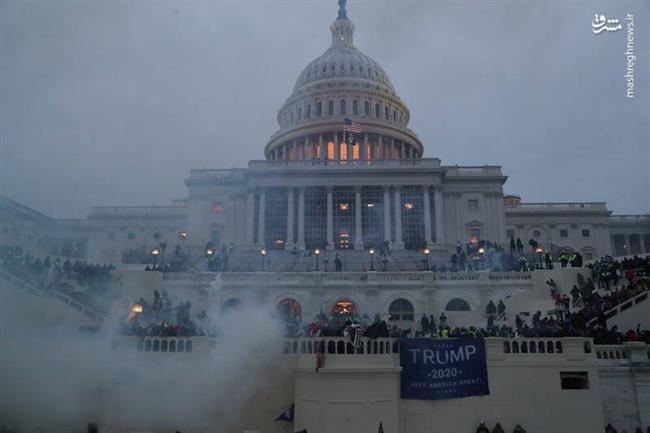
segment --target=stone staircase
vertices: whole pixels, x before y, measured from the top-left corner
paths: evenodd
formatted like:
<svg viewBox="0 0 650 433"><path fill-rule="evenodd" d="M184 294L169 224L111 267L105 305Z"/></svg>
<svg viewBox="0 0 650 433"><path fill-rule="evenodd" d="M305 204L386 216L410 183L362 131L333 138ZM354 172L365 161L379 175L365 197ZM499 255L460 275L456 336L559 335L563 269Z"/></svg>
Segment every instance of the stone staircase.
<svg viewBox="0 0 650 433"><path fill-rule="evenodd" d="M0 322L4 331L11 332L10 328L20 324L20 328L12 331L24 331L31 326L40 329L69 328L76 329L82 326L98 326L104 317L99 313L78 302L72 298L60 292L40 289L4 270L0 269L0 290L6 292L3 296L3 301L0 307Z"/></svg>

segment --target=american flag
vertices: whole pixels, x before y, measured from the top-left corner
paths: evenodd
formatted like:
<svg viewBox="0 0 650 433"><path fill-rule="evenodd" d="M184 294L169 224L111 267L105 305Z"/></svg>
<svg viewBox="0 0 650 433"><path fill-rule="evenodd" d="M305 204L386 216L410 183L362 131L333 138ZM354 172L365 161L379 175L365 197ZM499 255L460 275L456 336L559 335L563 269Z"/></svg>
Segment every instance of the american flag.
<svg viewBox="0 0 650 433"><path fill-rule="evenodd" d="M362 131L361 126L360 124L352 119L348 118L344 118L344 132L348 132L359 133Z"/></svg>

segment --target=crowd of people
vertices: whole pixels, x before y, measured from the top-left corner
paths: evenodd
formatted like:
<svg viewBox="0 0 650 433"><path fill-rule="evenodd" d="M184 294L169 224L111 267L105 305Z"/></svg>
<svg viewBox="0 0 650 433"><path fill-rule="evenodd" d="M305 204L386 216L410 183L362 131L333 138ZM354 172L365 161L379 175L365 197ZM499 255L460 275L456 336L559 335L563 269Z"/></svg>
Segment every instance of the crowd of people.
<svg viewBox="0 0 650 433"><path fill-rule="evenodd" d="M208 335L207 331L192 320L191 313L191 304L189 300L175 304L174 306L166 291L154 290L154 299L150 303L142 297L133 305L129 314L122 317L120 321L121 333L125 335L170 337L181 336L185 337L194 336L203 336ZM206 311L201 311L196 318L200 322L204 322L207 317Z"/></svg>
<svg viewBox="0 0 650 433"><path fill-rule="evenodd" d="M113 265L103 264L95 264L80 260L73 260L50 256L38 257L25 253L21 247L0 246L0 267L20 279L41 290L56 291L62 293L83 304L100 312L106 312L117 295L115 288L115 279L110 272L115 269Z"/></svg>
<svg viewBox="0 0 650 433"><path fill-rule="evenodd" d="M405 338L414 337L451 338L468 336L481 337L515 337L538 338L585 337L593 338L596 344L619 344L625 341L643 341L650 344L650 332L638 326L634 329L622 331L615 327L607 328L604 313L616 305L650 289L647 271L650 259L628 259L625 263L613 261L609 257L593 263L592 270L601 273L608 268L623 269L625 278L620 280L604 292L597 290L597 285L592 278L586 279L578 273L577 282L571 290L571 298L561 292L553 278L547 281L556 306L552 314L543 314L539 310L530 317L515 315L514 326L494 323L497 318L506 318L506 305L501 299L496 303L492 300L486 305L487 327L449 327L444 311L437 319L432 315L422 315L418 327L413 321L413 327L401 328L384 320L377 314L373 321L366 315L359 317L352 314L343 315L335 314L328 315L321 312L313 321L304 326L298 317L286 322L286 335L290 337L311 336L344 336L346 330L351 326L360 326L364 337L375 338Z"/></svg>
<svg viewBox="0 0 650 433"><path fill-rule="evenodd" d="M650 331L641 329L639 325L634 329L622 331L615 326L608 329L606 312L620 304L640 294L650 290L650 282L648 274L649 259L637 257L620 262L610 257L605 257L587 266L591 269L591 276L586 278L581 274L577 274L577 282L570 290L571 299L566 293L562 294L555 281L551 279L546 282L556 305L554 318L563 328L575 334L593 337L596 344L618 344L624 341L644 341L650 344ZM537 312L533 317L533 323L540 320L541 313Z"/></svg>

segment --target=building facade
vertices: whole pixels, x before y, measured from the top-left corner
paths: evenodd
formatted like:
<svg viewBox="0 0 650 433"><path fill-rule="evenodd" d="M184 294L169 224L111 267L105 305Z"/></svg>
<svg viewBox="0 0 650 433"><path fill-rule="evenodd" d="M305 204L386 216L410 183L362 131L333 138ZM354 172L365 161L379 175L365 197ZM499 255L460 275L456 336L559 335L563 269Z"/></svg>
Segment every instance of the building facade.
<svg viewBox="0 0 650 433"><path fill-rule="evenodd" d="M445 263L456 245L483 239L502 243L511 238L534 239L553 254L563 249L581 252L587 260L611 253L625 255L650 251L650 216L612 216L605 203L522 203L518 196L504 196L506 177L499 166L469 166L445 165L437 158L423 158L424 144L409 127L410 113L381 66L354 46L354 25L345 12L331 24L332 46L308 65L299 76L291 94L277 112L278 128L264 148L265 160L250 161L246 168L191 170L186 181L188 196L167 206L117 207L94 207L87 219L64 221L52 219L8 199L0 201L3 220L2 243L27 245L31 248L115 263L147 263L151 251L162 243L173 247L177 244L196 259L205 255L207 247L223 246L242 254L267 250L291 252L321 250L346 252L374 249L401 251L431 251L433 261Z"/></svg>

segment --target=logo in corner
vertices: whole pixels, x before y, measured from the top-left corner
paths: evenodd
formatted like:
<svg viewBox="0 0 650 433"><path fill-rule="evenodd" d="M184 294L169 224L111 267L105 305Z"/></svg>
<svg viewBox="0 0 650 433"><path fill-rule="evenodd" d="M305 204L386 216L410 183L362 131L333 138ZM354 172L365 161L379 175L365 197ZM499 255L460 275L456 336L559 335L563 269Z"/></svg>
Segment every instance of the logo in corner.
<svg viewBox="0 0 650 433"><path fill-rule="evenodd" d="M604 31L611 32L622 30L622 25L620 24L618 19L607 19L604 15L600 14L595 14L592 23L592 30L594 34L599 34Z"/></svg>

